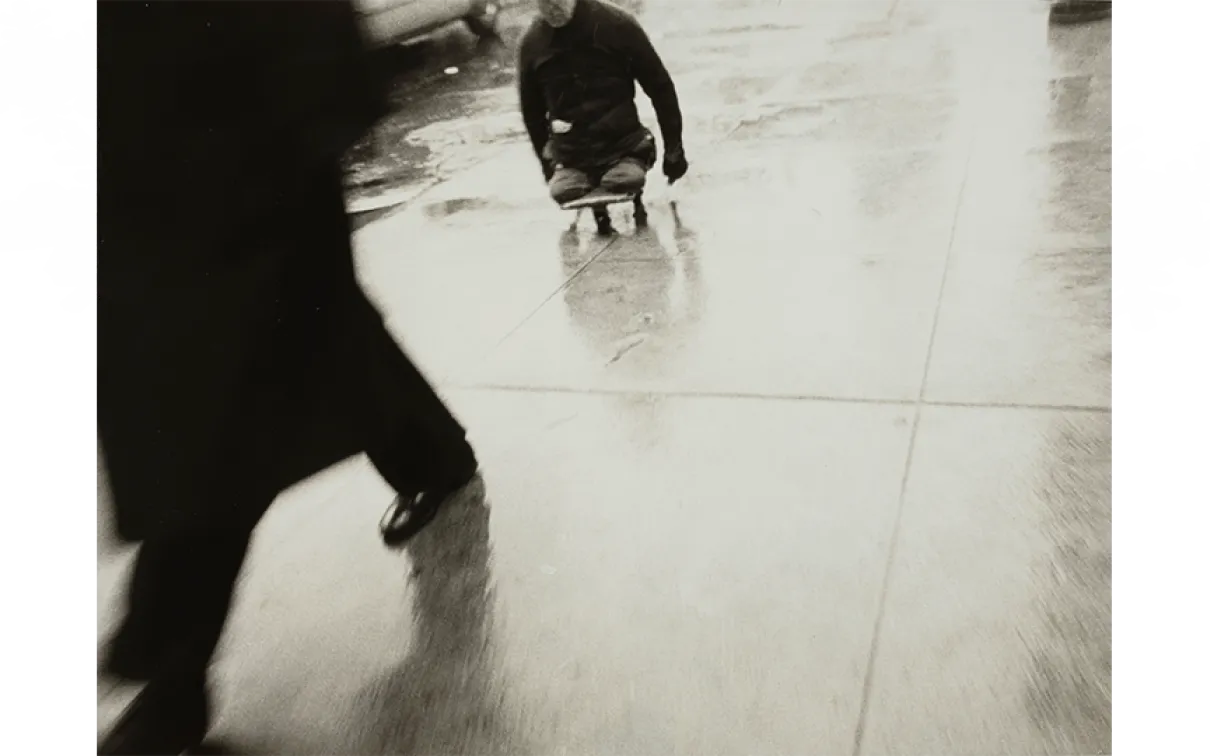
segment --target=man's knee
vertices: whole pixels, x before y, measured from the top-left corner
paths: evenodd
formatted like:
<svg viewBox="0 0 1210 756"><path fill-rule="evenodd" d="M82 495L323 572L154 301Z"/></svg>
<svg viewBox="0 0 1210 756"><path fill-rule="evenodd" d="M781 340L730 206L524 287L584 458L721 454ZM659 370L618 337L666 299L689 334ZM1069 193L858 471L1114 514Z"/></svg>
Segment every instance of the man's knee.
<svg viewBox="0 0 1210 756"><path fill-rule="evenodd" d="M610 191L631 193L640 191L645 185L647 166L637 159L628 158L623 160L606 172L602 178L601 184L602 188Z"/></svg>
<svg viewBox="0 0 1210 756"><path fill-rule="evenodd" d="M565 168L558 168L548 185L551 196L557 202L561 204L583 197L592 190L592 186L586 174L581 171Z"/></svg>

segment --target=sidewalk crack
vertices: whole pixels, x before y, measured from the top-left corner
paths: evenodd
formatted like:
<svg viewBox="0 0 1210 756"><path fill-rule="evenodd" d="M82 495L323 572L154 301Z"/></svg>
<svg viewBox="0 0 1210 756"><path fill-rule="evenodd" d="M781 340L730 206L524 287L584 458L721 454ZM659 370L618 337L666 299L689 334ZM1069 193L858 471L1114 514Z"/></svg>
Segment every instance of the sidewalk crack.
<svg viewBox="0 0 1210 756"><path fill-rule="evenodd" d="M976 133L971 135L951 226L928 344L924 368L919 391L916 398L914 414L887 555L862 687L861 698L852 751L853 756L861 756L865 736L877 660L891 579L896 560L904 512L907 487L914 457L922 412L927 403L925 397L929 373L935 345L956 236L977 139Z"/></svg>

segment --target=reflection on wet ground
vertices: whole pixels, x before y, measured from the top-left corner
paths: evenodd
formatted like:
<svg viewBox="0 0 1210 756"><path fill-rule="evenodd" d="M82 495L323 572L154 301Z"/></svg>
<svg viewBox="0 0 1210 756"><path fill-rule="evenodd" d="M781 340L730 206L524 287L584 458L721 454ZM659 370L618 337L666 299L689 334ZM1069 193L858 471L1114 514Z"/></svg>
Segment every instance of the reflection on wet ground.
<svg viewBox="0 0 1210 756"><path fill-rule="evenodd" d="M459 198L429 204L425 206L425 211L428 216L434 218L447 217L459 213L485 209L491 206L491 202L483 198Z"/></svg>
<svg viewBox="0 0 1210 756"><path fill-rule="evenodd" d="M570 323L603 366L613 370L649 372L653 360L662 364L673 357L678 345L688 342L694 323L700 316L704 297L692 231L687 229L675 204L670 205L671 230L660 224L624 231L623 236L586 259L585 229L570 229L560 236L559 252L568 283L562 294Z"/></svg>
<svg viewBox="0 0 1210 756"><path fill-rule="evenodd" d="M1111 24L1048 30L1043 3L857 2L786 3L775 0L677 0L635 5L677 80L685 110L690 174L670 190L654 172L647 193L650 227L635 228L627 207L615 207L618 235L603 238L551 204L516 117L505 49L472 58L463 40L427 63L425 85L399 89L401 108L379 141L411 175L367 159L359 175L403 191L356 233L361 277L398 335L470 429L488 480L486 502L448 512L402 557L382 551L373 528L390 493L361 460L292 490L263 523L219 667L223 704L220 735L290 753L650 753L1059 754L1108 752L1110 744L1111 172Z"/></svg>

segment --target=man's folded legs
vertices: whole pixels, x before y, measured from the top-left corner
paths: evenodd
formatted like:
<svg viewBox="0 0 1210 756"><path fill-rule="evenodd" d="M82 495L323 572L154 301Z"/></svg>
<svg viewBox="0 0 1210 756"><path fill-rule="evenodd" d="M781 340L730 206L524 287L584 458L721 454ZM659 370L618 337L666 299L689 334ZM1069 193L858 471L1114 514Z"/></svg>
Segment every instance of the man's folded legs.
<svg viewBox="0 0 1210 756"><path fill-rule="evenodd" d="M639 193L644 187L649 166L642 160L634 157L626 157L603 171L587 171L563 166L557 167L548 185L552 199L561 204L581 198L597 188L612 192L625 193Z"/></svg>

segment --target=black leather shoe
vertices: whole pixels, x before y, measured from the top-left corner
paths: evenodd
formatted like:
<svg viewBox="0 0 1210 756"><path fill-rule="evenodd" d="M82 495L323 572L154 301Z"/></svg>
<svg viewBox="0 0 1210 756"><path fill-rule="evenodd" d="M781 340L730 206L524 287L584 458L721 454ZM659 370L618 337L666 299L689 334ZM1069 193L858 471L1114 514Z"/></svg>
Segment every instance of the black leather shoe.
<svg viewBox="0 0 1210 756"><path fill-rule="evenodd" d="M449 501L461 496L479 495L482 480L476 471L468 480L462 483L424 491L410 498L399 496L388 509L380 524L380 530L384 543L390 548L400 548L430 524L445 504Z"/></svg>
<svg viewBox="0 0 1210 756"><path fill-rule="evenodd" d="M172 756L188 752L201 744L210 724L210 702L204 681L173 682L151 681L138 695L98 746L98 756L125 754L137 756Z"/></svg>

